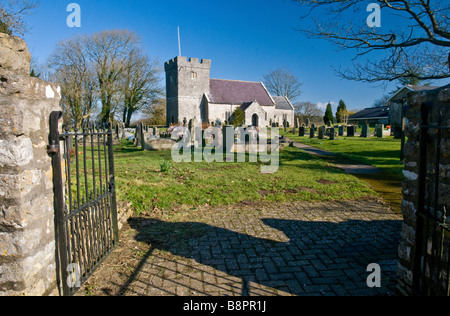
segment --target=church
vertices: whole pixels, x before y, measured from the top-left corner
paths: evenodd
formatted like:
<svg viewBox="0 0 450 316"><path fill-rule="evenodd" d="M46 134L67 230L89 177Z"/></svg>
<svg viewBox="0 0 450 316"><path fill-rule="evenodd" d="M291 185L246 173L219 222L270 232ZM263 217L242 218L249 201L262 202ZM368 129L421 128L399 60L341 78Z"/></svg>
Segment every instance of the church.
<svg viewBox="0 0 450 316"><path fill-rule="evenodd" d="M282 127L284 120L292 126L294 122L294 109L289 99L283 96L272 96L262 82L255 82L215 79L210 79L211 60L181 57L179 56L165 63L167 110L167 125L182 124L192 119L211 124L223 124L229 121L234 111L239 107L245 112L245 126L267 127L277 123Z"/></svg>

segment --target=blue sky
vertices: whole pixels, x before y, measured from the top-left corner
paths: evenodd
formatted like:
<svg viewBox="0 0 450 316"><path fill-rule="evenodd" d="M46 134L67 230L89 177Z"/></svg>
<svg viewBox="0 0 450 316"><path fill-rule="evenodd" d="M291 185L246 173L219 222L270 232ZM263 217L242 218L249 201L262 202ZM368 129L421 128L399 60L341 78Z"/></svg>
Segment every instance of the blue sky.
<svg viewBox="0 0 450 316"><path fill-rule="evenodd" d="M149 56L158 58L162 66L164 62L178 55L177 25L181 28L182 56L212 59L211 78L259 81L265 73L283 66L287 66L303 83L303 93L297 101L309 101L323 105L329 102L336 104L340 99L344 99L349 109L361 109L370 106L385 93L392 91L395 85L384 87L344 80L335 75L332 67L349 66L354 52L346 51L337 51L336 47L323 40L309 40L294 28L312 22L312 19L303 20L299 19L305 12L303 8L289 0L235 0L219 1L203 0L197 1L175 0L140 0L118 1L74 0L81 6L82 28L69 28L65 22L70 13L65 10L72 1L56 0L40 0L41 4L33 16L26 18L31 30L25 37L32 55L40 62L44 62L59 41L80 34L90 34L108 29L126 29L134 31L141 37ZM364 22L369 14L365 11L368 1L359 11L356 7L354 18Z"/></svg>

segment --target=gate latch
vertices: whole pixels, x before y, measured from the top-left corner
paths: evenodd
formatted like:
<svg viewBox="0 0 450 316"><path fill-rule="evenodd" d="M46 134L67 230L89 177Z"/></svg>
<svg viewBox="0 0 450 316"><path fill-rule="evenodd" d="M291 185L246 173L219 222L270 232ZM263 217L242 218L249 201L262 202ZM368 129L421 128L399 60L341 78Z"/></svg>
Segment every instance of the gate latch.
<svg viewBox="0 0 450 316"><path fill-rule="evenodd" d="M59 151L59 146L55 144L55 142L53 139L52 144L53 145L48 145L47 148L47 152L49 155L53 155L58 153Z"/></svg>

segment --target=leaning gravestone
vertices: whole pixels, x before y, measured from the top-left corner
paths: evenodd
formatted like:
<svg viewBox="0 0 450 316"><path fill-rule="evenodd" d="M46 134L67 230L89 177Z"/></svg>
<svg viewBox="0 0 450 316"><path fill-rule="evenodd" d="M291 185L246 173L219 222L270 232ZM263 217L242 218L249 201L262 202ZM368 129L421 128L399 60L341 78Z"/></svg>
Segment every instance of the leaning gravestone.
<svg viewBox="0 0 450 316"><path fill-rule="evenodd" d="M312 126L310 129L310 137L311 139L315 138L315 130Z"/></svg>
<svg viewBox="0 0 450 316"><path fill-rule="evenodd" d="M308 117L306 120L306 126L309 127L310 125L310 120Z"/></svg>

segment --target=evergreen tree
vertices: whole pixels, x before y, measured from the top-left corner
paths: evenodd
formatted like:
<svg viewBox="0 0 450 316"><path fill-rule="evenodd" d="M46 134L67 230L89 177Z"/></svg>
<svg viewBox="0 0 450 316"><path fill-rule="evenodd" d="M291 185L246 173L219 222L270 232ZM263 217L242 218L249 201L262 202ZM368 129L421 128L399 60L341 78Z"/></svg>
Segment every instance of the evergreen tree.
<svg viewBox="0 0 450 316"><path fill-rule="evenodd" d="M239 107L238 107L233 113L230 119L230 123L235 126L235 127L240 126L245 122L245 114L243 110Z"/></svg>
<svg viewBox="0 0 450 316"><path fill-rule="evenodd" d="M334 119L332 110L332 106L331 103L328 103L324 118L324 122L326 125L330 122L332 123L330 124L334 124Z"/></svg>
<svg viewBox="0 0 450 316"><path fill-rule="evenodd" d="M340 100L337 108L336 117L336 121L337 123L341 123L343 122L342 113L346 111L347 110L345 102L342 100Z"/></svg>

